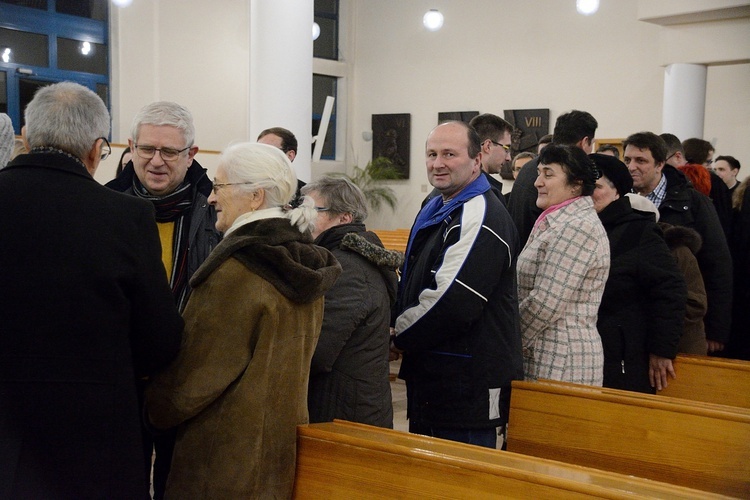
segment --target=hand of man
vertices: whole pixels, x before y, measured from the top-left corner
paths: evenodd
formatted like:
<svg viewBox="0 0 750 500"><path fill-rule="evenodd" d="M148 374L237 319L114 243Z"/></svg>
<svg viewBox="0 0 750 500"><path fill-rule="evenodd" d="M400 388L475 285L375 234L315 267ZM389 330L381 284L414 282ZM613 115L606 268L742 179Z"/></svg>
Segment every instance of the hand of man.
<svg viewBox="0 0 750 500"><path fill-rule="evenodd" d="M676 374L674 370L673 364L671 359L662 357L653 354L649 354L649 377L651 386L656 388L659 391L667 387L668 385L668 374L672 379L676 378Z"/></svg>
<svg viewBox="0 0 750 500"><path fill-rule="evenodd" d="M718 352L722 351L724 348L724 344L720 342L712 340L707 340L708 351L709 353Z"/></svg>

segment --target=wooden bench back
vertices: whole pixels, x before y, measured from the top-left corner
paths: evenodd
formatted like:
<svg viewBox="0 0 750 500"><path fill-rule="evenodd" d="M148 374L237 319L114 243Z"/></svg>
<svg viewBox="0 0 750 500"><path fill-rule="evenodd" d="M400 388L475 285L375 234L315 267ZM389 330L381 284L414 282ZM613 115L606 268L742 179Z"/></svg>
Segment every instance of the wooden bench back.
<svg viewBox="0 0 750 500"><path fill-rule="evenodd" d="M410 229L380 230L376 230L372 230L381 240L385 248L393 250L397 250L405 253L408 242L408 240Z"/></svg>
<svg viewBox="0 0 750 500"><path fill-rule="evenodd" d="M707 498L707 493L676 486L578 466L385 429L341 421L298 427L297 465L294 494L295 499L450 498L646 498Z"/></svg>
<svg viewBox="0 0 750 500"><path fill-rule="evenodd" d="M529 455L568 462L733 496L750 497L750 411L740 408L638 393L549 381L530 382L513 381L507 450Z"/></svg>
<svg viewBox="0 0 750 500"><path fill-rule="evenodd" d="M705 356L689 355L678 355L674 363L677 378L669 380L669 384L667 388L659 392L659 395L740 407L750 409L750 362Z"/></svg>

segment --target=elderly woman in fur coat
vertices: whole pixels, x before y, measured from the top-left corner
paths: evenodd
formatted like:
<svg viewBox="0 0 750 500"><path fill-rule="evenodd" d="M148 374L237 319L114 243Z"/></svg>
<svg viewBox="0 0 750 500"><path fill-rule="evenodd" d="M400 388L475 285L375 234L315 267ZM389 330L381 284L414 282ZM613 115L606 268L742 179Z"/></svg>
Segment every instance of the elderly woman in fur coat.
<svg viewBox="0 0 750 500"><path fill-rule="evenodd" d="M242 143L229 147L221 156L209 202L215 206L218 218L216 225L225 237L191 279L192 295L185 309L185 342L176 360L162 373L155 377L146 394L146 407L151 423L158 428L179 428L166 494L166 498L286 498L291 496L295 473L296 426L308 422L306 394L310 363L322 323L324 296L342 270L330 251L314 245L308 227L316 212L309 204L286 212L284 208L294 195L297 182L288 159L277 147L254 143Z"/></svg>
<svg viewBox="0 0 750 500"><path fill-rule="evenodd" d="M335 418L389 428L394 424L389 376L390 312L396 297L397 283L396 269L404 259L400 252L386 250L376 235L366 230L367 205L363 194L359 188L346 178L327 176L303 187L302 193L313 200L318 213L312 232L315 243L331 251L343 267L343 273L325 296L325 309L321 334L312 361L309 385L308 404L311 422L331 421Z"/></svg>

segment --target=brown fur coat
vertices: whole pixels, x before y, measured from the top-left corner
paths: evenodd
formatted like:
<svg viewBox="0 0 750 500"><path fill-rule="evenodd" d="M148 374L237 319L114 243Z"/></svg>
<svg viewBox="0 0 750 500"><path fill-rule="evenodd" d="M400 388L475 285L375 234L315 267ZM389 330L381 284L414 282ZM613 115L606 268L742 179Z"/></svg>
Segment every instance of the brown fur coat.
<svg viewBox="0 0 750 500"><path fill-rule="evenodd" d="M178 357L167 370L156 377L146 393L146 406L151 422L158 428L178 427L178 436L167 486L167 498L289 498L294 480L297 425L307 423L306 395L310 362L321 328L324 296L342 269L329 251L311 244L309 233L302 234L285 219L274 218L253 222L238 229L222 241L190 281L194 291L185 310L185 342Z"/></svg>

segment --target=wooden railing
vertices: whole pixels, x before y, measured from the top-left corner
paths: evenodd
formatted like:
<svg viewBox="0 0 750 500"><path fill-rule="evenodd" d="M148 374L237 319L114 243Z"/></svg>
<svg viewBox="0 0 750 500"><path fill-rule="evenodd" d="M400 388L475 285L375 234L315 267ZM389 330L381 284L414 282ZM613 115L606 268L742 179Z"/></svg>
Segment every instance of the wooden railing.
<svg viewBox="0 0 750 500"><path fill-rule="evenodd" d="M385 248L393 250L397 250L405 253L407 245L410 229L396 229L394 230L372 230L381 240Z"/></svg>
<svg viewBox="0 0 750 500"><path fill-rule="evenodd" d="M722 404L750 409L750 362L705 356L689 355L678 355L674 362L676 374L676 379L670 379L668 387L659 392L659 395L712 403Z"/></svg>
<svg viewBox="0 0 750 500"><path fill-rule="evenodd" d="M316 424L298 427L297 463L294 499L328 499L459 498L463 499L494 498L715 498L713 494L649 480L548 460L363 425L337 421L332 423Z"/></svg>
<svg viewBox="0 0 750 500"><path fill-rule="evenodd" d="M750 498L750 410L742 408L661 396L547 381L532 382L514 381L512 391L507 447L509 451L656 480L721 494Z"/></svg>

